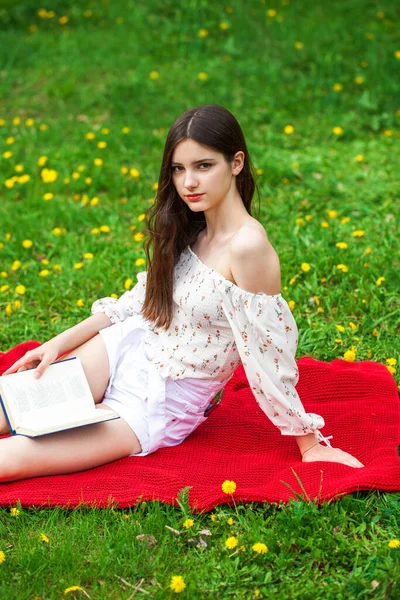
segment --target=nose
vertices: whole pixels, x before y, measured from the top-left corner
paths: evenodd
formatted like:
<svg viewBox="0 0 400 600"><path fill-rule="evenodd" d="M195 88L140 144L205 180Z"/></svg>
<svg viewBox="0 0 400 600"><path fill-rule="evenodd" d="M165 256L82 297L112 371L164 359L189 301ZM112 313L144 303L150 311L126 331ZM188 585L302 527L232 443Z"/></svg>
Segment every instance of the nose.
<svg viewBox="0 0 400 600"><path fill-rule="evenodd" d="M195 176L195 174L188 170L186 171L185 180L185 187L188 189L192 189L196 187L197 185L197 180Z"/></svg>

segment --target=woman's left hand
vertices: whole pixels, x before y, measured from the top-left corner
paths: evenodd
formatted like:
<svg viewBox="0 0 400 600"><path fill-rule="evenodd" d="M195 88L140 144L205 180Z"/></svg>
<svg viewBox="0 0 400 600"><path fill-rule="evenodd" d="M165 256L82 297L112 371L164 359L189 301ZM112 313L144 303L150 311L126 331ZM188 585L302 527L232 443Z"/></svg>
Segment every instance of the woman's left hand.
<svg viewBox="0 0 400 600"><path fill-rule="evenodd" d="M304 462L310 462L323 461L340 463L351 467L358 468L364 467L364 465L356 458L350 454L337 448L330 447L317 444L304 453L302 460Z"/></svg>

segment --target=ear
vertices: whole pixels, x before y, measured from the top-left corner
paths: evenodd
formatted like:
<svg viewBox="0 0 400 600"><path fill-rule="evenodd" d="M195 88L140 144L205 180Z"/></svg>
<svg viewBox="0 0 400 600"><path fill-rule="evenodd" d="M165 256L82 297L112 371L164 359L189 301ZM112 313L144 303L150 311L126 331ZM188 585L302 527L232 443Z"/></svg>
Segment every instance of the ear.
<svg viewBox="0 0 400 600"><path fill-rule="evenodd" d="M235 155L232 162L232 175L237 176L240 172L243 169L244 165L245 156L243 151L238 151Z"/></svg>

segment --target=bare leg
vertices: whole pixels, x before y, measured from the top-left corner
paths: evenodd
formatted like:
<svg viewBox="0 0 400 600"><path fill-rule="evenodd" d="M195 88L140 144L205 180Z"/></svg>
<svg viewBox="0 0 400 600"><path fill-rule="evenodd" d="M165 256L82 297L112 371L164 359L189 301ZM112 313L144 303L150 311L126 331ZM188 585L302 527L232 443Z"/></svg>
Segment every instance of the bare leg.
<svg viewBox="0 0 400 600"><path fill-rule="evenodd" d="M109 363L107 351L104 343L100 334L96 335L69 353L58 360L63 360L75 356L80 358L84 371L89 383L90 388L96 404L100 403L103 400L105 391L107 387L109 379ZM0 408L0 435L8 433L9 430L2 410Z"/></svg>
<svg viewBox="0 0 400 600"><path fill-rule="evenodd" d="M37 438L30 438L19 435L0 440L0 482L11 481L31 477L75 472L95 467L141 451L141 446L136 436L130 427L123 419L119 418L115 420L55 433ZM110 410L107 406L101 407Z"/></svg>

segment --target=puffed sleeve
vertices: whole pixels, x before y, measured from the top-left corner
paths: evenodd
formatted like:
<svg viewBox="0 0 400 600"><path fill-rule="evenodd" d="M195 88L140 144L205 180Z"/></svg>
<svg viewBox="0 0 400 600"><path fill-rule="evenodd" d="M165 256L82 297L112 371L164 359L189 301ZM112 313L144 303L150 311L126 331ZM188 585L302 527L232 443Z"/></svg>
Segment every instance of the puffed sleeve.
<svg viewBox="0 0 400 600"><path fill-rule="evenodd" d="M223 309L233 331L236 344L250 387L259 406L269 418L279 429L282 435L291 435L298 436L314 433L318 441L324 442L330 447L329 439L333 436L325 437L318 430L326 425L322 416L312 413L306 413L295 387L298 381L299 373L295 358L298 340L298 332L296 323L287 303L281 294L270 295L260 292L254 295L224 281L220 285Z"/></svg>
<svg viewBox="0 0 400 600"><path fill-rule="evenodd" d="M110 319L113 324L125 320L126 318L140 313L145 299L147 275L146 271L137 274L137 283L131 290L127 291L118 298L107 297L96 300L92 305L91 309L91 313L94 314L101 312L105 313Z"/></svg>

